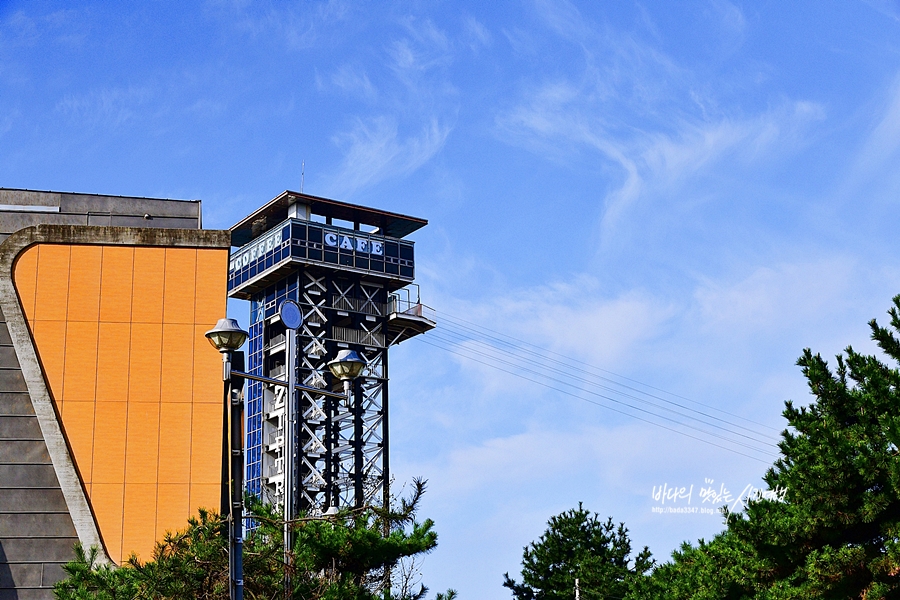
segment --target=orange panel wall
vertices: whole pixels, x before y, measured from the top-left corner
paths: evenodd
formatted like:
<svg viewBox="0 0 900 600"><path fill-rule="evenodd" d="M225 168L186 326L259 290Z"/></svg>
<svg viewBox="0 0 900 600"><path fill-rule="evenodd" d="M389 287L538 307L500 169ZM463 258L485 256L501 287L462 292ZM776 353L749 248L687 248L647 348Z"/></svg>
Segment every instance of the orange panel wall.
<svg viewBox="0 0 900 600"><path fill-rule="evenodd" d="M118 564L134 552L143 560L150 559L154 545L168 531L182 529L199 507L218 508L220 495L222 411L221 359L203 336L225 312L227 249L39 244L26 249L15 262L14 281L64 431L109 556Z"/></svg>

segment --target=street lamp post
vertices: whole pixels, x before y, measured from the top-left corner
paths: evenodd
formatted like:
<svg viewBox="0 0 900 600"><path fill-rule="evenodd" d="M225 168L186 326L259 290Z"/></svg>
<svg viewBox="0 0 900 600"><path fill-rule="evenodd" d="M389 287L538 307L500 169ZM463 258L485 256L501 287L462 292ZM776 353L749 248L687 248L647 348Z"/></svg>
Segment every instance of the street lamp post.
<svg viewBox="0 0 900 600"><path fill-rule="evenodd" d="M329 362L327 365L332 374L343 382L345 395L346 393L349 401L352 399L351 392L352 383L360 374L366 363L356 351L344 349L338 352L335 359Z"/></svg>
<svg viewBox="0 0 900 600"><path fill-rule="evenodd" d="M354 437L357 444L354 448L354 470L355 474L354 487L354 495L356 507L362 506L364 493L363 489L364 483L362 479L363 461L361 450L358 446L363 436L360 410L360 406L354 402L353 385L354 380L358 377L366 364L364 360L356 351L346 349L338 352L335 359L329 362L327 366L334 377L342 381L346 398L347 409L352 412L355 431ZM327 495L331 506L336 506L336 499L338 495L336 487L332 486Z"/></svg>
<svg viewBox="0 0 900 600"><path fill-rule="evenodd" d="M357 429L355 437L357 441L362 439L362 433L360 419L360 407L354 404L353 383L358 378L366 364L365 360L355 351L346 349L340 351L334 360L330 361L327 365L333 376L341 380L346 394L348 407L354 409L354 419ZM354 455L356 477L354 495L358 507L362 506L364 497L363 464L363 458L360 449L355 449ZM385 598L389 598L390 590L391 569L387 567L385 573ZM388 536L390 532L386 520L383 535ZM389 485L386 480L383 485ZM386 499L385 509L388 508Z"/></svg>
<svg viewBox="0 0 900 600"><path fill-rule="evenodd" d="M278 307L278 314L285 327L285 350L286 386L283 426L283 513L284 517L283 534L283 544L285 571L284 578L284 596L286 600L291 597L290 573L293 538L291 524L294 518L295 500L294 489L295 485L294 476L296 441L296 361L297 330L302 324L302 310L294 300L287 299Z"/></svg>
<svg viewBox="0 0 900 600"><path fill-rule="evenodd" d="M232 353L243 345L248 336L234 319L219 319L215 328L205 333L211 345L222 354L224 395L230 423L226 429L229 440L223 444L223 465L228 463L227 476L230 499L228 518L229 522L229 571L231 600L243 600L243 570L242 557L243 535L243 462L242 399L232 397L232 377L236 376L272 385L287 387L285 425L285 513L285 595L289 594L288 560L290 548L290 523L293 518L293 456L295 417L293 413L293 399L298 389L334 398L345 399L352 405L352 382L360 374L366 363L355 351L341 350L328 366L333 375L344 382L344 395L296 383L294 356L296 350L296 330L301 325L302 312L293 300L282 302L279 312L287 330L287 381L246 373L232 368ZM331 514L332 505L325 513Z"/></svg>
<svg viewBox="0 0 900 600"><path fill-rule="evenodd" d="M232 353L243 345L249 335L240 328L236 320L224 318L218 321L215 328L205 334L213 346L223 355L223 377L225 405L230 421L227 428L230 443L223 446L223 464L228 464L228 485L230 492L230 500L228 517L229 525L229 587L231 600L243 600L243 575L242 554L243 534L242 493L243 489L242 414L242 402L240 395L234 397L232 391Z"/></svg>

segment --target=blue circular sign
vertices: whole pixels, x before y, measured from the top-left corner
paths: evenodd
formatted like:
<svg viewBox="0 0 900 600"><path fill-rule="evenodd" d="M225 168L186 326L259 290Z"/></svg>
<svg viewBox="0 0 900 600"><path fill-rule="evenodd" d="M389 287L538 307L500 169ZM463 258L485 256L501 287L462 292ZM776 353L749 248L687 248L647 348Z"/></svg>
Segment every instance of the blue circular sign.
<svg viewBox="0 0 900 600"><path fill-rule="evenodd" d="M288 300L283 301L279 308L279 315L281 320L288 329L297 330L302 324L303 317L300 306L293 300L288 299Z"/></svg>

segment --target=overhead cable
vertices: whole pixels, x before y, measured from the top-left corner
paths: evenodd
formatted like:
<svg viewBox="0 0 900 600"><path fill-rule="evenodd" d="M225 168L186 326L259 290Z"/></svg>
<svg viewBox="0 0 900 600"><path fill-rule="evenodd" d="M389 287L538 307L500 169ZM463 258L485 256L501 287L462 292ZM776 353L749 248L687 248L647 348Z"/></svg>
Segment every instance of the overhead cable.
<svg viewBox="0 0 900 600"><path fill-rule="evenodd" d="M771 464L771 459L767 460L712 441L706 438L697 436L628 412L598 401L576 394L564 389L524 375L520 372L500 367L495 364L483 363L497 370L586 402L590 403L672 432L701 442L751 459L766 464ZM420 342L440 349L455 355L473 360L477 360L451 347L429 341L433 336L429 335L415 338ZM759 452L766 456L772 456L763 450L753 447L698 429L699 432L721 439L728 443L744 446L752 451ZM617 401L597 393L591 394L607 400ZM682 423L669 419L667 419L679 425L686 426ZM664 418L650 412L653 417ZM554 381L561 381L550 378Z"/></svg>
<svg viewBox="0 0 900 600"><path fill-rule="evenodd" d="M519 339L430 307L425 307L441 321L440 327L417 339L429 345L567 395L731 452L769 464L777 449L774 439L768 434L734 421L743 421L774 431L771 427L615 373ZM710 411L699 410L597 373L597 371L623 379L637 385L705 407ZM681 428L686 428L707 437L699 437L656 421L662 420ZM766 456L765 460L738 450L733 445ZM578 394L556 386L546 381L577 390ZM732 418L728 419L712 415L711 410ZM550 373L564 374L567 379L554 378ZM575 370L572 363L576 363L588 368ZM572 382L577 381L591 387L586 389ZM500 367L497 362L515 369L511 370ZM591 395L601 401L586 398L583 394ZM725 444L712 442L709 437L719 440ZM645 416L635 415L632 411L642 412ZM609 394L599 393L597 388ZM610 406L611 402L621 407Z"/></svg>
<svg viewBox="0 0 900 600"><path fill-rule="evenodd" d="M579 387L572 385L568 380L580 381L588 385L646 405L700 423L731 435L735 435L772 448L775 448L774 440L754 431L690 408L675 404L680 410L658 404L650 400L605 385L574 373L563 373L569 379L564 381L535 370L535 366L542 367L546 365L535 364L533 360L504 351L499 355L501 351L481 341L462 336L450 329L444 327L429 333L429 338L439 340L447 344L458 344L462 341L474 343L486 351L480 351L470 347L465 349L491 360L496 360L559 382L572 387ZM722 422L747 432L738 431L706 419ZM644 410L623 401L623 403L637 410ZM509 359L520 361L520 363L512 363ZM560 372L557 368L552 372Z"/></svg>
<svg viewBox="0 0 900 600"><path fill-rule="evenodd" d="M590 370L605 373L661 393L666 394L709 409L737 420L757 425L772 433L766 433L723 419L719 419L734 426L765 436L781 431L768 425L723 410L717 407L690 399L615 373L569 356L485 327L476 323L430 307L425 308L436 314L442 322L441 329L457 328L513 349L518 352L523 352L569 369L572 362L586 367ZM610 382L610 383L685 409L699 413L714 419L718 418L702 411L698 411L684 405L619 382L602 375L595 374L591 376ZM545 355L553 355L566 359L563 362Z"/></svg>

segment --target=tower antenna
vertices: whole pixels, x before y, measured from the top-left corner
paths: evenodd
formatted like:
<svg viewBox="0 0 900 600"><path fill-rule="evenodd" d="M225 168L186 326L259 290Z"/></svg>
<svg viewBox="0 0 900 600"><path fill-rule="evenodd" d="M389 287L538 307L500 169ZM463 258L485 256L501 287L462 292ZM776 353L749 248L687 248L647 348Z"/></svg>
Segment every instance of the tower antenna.
<svg viewBox="0 0 900 600"><path fill-rule="evenodd" d="M301 181L300 192L303 193L304 182L305 176L305 160L302 160L301 165Z"/></svg>

